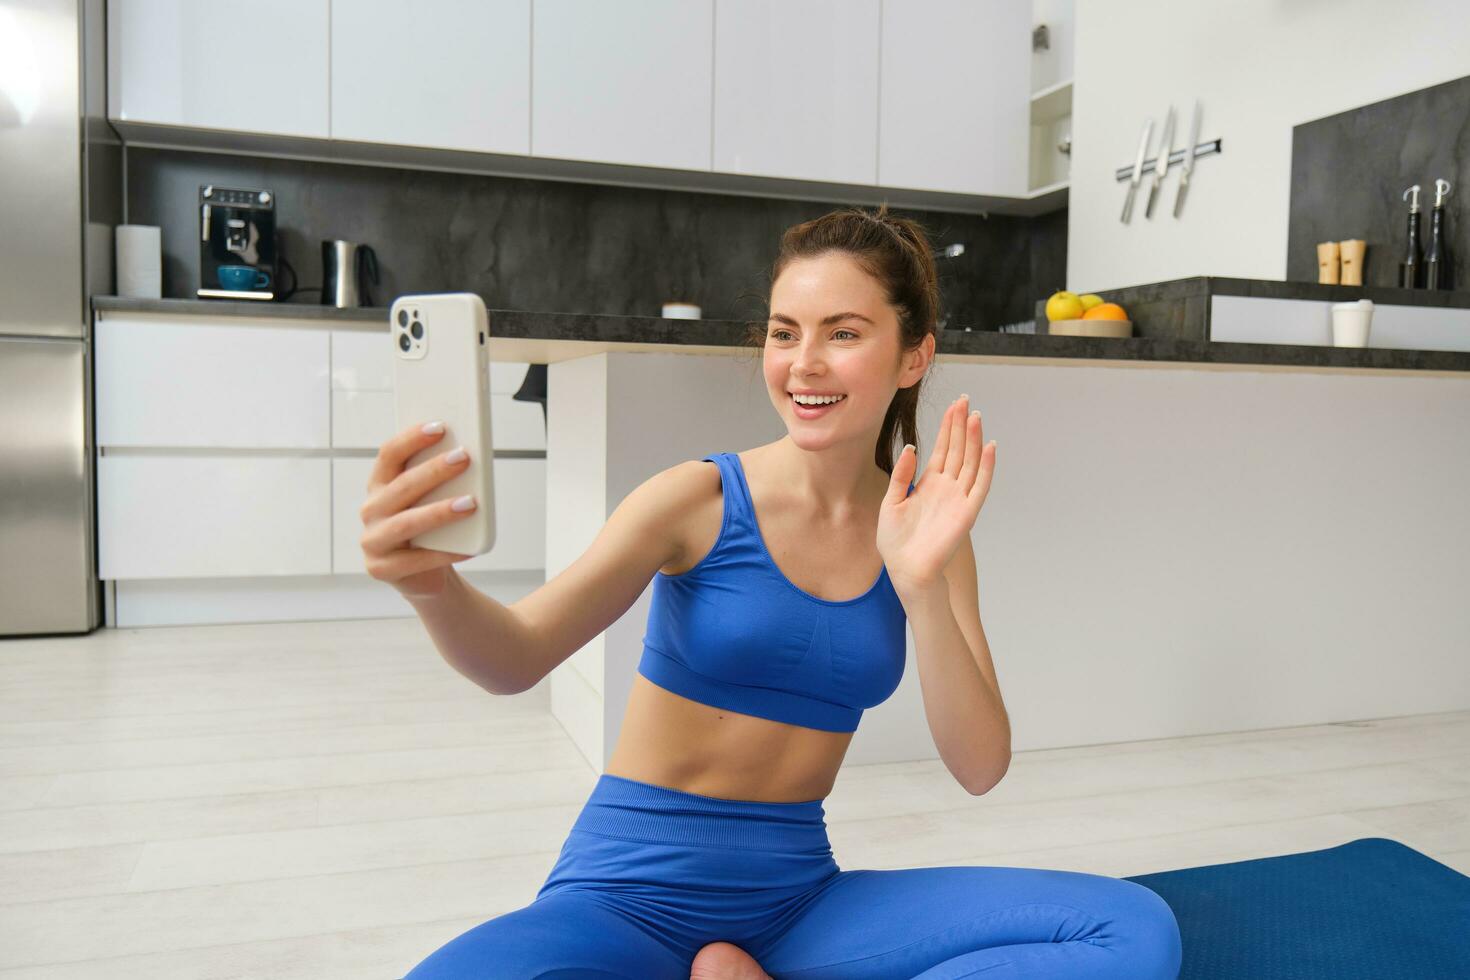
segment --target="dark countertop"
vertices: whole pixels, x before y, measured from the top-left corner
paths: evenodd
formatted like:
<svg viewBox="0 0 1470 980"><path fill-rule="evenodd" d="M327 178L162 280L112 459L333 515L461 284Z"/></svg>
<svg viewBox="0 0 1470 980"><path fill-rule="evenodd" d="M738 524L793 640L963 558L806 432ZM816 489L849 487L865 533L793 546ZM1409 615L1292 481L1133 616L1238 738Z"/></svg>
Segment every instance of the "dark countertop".
<svg viewBox="0 0 1470 980"><path fill-rule="evenodd" d="M1470 352L1219 342L1207 341L1209 295L1246 295L1341 301L1365 298L1384 304L1414 301L1419 305L1470 306L1470 293L1449 293L1201 277L1100 292L1123 304L1135 321L1134 338L1052 337L1038 302L1037 334L943 330L936 353L939 361L1028 363L1093 361L1229 369L1470 372ZM671 349L686 353L759 354L743 342L749 324L732 320L679 320L660 317L542 312L491 309L491 359L548 363L599 351ZM342 309L307 303L94 297L95 311L324 321L355 329L371 329L373 324L386 323L387 307Z"/></svg>

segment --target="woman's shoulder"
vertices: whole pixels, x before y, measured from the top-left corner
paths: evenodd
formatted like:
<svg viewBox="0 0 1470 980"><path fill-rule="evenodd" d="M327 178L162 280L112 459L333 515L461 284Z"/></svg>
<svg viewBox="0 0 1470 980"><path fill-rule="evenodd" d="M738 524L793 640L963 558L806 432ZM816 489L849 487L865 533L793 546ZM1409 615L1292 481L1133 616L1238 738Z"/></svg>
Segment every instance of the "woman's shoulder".
<svg viewBox="0 0 1470 980"><path fill-rule="evenodd" d="M666 528L672 542L674 555L662 568L669 574L676 574L678 569L694 563L684 561L690 554L703 555L714 545L723 516L723 500L722 477L719 468L713 461L701 458L683 461L660 471L646 481L649 492L645 496L648 506L657 509L657 522Z"/></svg>

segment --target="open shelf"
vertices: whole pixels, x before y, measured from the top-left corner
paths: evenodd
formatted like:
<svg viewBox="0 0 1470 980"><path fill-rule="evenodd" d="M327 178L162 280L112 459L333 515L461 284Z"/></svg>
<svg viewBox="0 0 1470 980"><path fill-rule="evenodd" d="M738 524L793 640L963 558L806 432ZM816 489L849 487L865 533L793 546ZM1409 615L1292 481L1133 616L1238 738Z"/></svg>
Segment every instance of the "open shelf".
<svg viewBox="0 0 1470 980"><path fill-rule="evenodd" d="M1031 121L1033 125L1051 122L1071 115L1073 83L1070 78L1047 87L1033 94L1030 101Z"/></svg>

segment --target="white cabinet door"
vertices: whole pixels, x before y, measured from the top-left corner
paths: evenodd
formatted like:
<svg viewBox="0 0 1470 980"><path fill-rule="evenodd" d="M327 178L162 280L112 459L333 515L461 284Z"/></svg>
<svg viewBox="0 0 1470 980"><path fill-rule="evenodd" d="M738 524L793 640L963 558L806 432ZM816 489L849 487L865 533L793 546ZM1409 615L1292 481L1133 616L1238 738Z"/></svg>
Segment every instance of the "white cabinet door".
<svg viewBox="0 0 1470 980"><path fill-rule="evenodd" d="M467 571L540 569L545 567L546 460L542 459L495 458L492 462L496 539L489 552L455 564L458 570ZM374 460L363 458L339 458L333 460L333 553L332 571L336 574L366 574L361 546L363 528L360 512Z"/></svg>
<svg viewBox="0 0 1470 980"><path fill-rule="evenodd" d="M317 137L328 137L328 0L110 0L108 6L109 116L121 120L225 130Z"/></svg>
<svg viewBox="0 0 1470 980"><path fill-rule="evenodd" d="M389 333L337 329L332 332L332 446L336 448L377 448L396 432L393 392L393 351ZM524 377L528 363L491 361L489 368L492 443L496 450L546 449L545 423L540 403L517 401L512 398Z"/></svg>
<svg viewBox="0 0 1470 980"><path fill-rule="evenodd" d="M325 329L205 325L165 314L156 319L101 317L96 320L96 439L99 446L233 447L238 448L325 448L329 446L328 333Z"/></svg>
<svg viewBox="0 0 1470 980"><path fill-rule="evenodd" d="M878 183L883 186L990 195L1026 196L1028 183L1031 3L1021 0L908 0L883 4Z"/></svg>
<svg viewBox="0 0 1470 980"><path fill-rule="evenodd" d="M713 0L638 0L632 3L612 3L601 0L533 0L532 154L537 156L707 171L711 165L711 96Z"/></svg>
<svg viewBox="0 0 1470 980"><path fill-rule="evenodd" d="M409 5L398 0L331 0L331 137L335 139L522 155L530 153L530 0L423 0Z"/></svg>
<svg viewBox="0 0 1470 980"><path fill-rule="evenodd" d="M879 0L809 0L796 4L773 0L720 0L715 11L714 171L868 185L877 181L879 26Z"/></svg>
<svg viewBox="0 0 1470 980"><path fill-rule="evenodd" d="M330 460L325 458L230 455L137 456L104 454L97 460L99 577L106 580L230 576L321 575L331 573Z"/></svg>

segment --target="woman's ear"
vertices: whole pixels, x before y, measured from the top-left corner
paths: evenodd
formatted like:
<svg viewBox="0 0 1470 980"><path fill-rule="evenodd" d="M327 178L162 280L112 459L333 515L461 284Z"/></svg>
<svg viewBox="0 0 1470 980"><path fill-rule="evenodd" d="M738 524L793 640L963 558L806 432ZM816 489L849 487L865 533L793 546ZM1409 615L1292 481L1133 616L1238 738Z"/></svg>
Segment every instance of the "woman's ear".
<svg viewBox="0 0 1470 980"><path fill-rule="evenodd" d="M899 388L905 388L917 383L925 374L934 356L935 334L931 332L926 334L920 344L910 351L905 352L903 373L900 378Z"/></svg>

